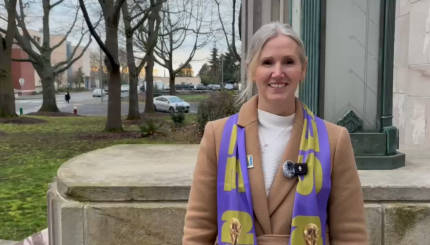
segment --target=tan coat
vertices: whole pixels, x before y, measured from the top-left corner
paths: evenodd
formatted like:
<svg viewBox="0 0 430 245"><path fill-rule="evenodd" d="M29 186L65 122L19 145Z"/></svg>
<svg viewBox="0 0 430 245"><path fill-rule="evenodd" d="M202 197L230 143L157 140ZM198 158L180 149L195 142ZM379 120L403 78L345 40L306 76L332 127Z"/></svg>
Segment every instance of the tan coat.
<svg viewBox="0 0 430 245"><path fill-rule="evenodd" d="M257 111L258 97L257 95L243 105L239 113L238 124L246 129L246 147L247 155L254 155L254 168L248 169L255 219L255 229L258 245L287 245L291 227L293 205L298 179L289 179L283 176L282 163L288 160L297 160L298 156L303 124L303 114L298 98L296 102L296 114L291 136L268 196L266 197L262 168L258 129L258 115ZM345 128L326 122L331 153L332 165L332 187L327 210L328 214L327 245L368 245L365 222L363 196L349 133ZM217 232L217 163L223 129L227 119L226 118L207 123L201 143L194 174L185 221L183 245L212 245L216 242Z"/></svg>

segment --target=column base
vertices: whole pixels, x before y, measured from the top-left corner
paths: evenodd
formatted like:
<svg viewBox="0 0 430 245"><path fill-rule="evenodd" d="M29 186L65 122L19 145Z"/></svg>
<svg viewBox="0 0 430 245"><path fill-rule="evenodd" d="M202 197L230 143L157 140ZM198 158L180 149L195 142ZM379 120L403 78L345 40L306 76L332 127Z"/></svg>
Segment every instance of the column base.
<svg viewBox="0 0 430 245"><path fill-rule="evenodd" d="M355 157L356 163L358 170L391 170L403 167L405 166L405 154L398 152L394 155L384 156L357 156Z"/></svg>

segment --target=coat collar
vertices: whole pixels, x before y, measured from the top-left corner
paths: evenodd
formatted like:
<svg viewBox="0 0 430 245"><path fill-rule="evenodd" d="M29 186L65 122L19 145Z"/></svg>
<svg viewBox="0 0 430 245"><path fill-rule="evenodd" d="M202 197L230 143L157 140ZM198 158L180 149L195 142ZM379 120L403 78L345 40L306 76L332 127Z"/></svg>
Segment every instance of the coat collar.
<svg viewBox="0 0 430 245"><path fill-rule="evenodd" d="M246 127L253 123L258 122L258 95L255 95L249 100L245 103L242 106L239 112L238 121L238 125L242 127ZM303 127L303 113L301 105L301 101L297 98L295 100L295 120L294 124L298 124L301 127Z"/></svg>
<svg viewBox="0 0 430 245"><path fill-rule="evenodd" d="M301 102L296 97L295 104L296 108L295 115L295 120L290 139L278 168L278 170L268 196L266 196L262 166L262 160L259 141L258 120L258 94L243 104L239 112L238 121L238 125L245 128L246 140L246 151L248 156L252 156L254 160L254 168L248 169L250 184L252 195L252 199L255 216L262 229L265 234L272 234L272 230L270 218L271 215L281 203L288 194L298 179L288 179L283 176L282 165L287 160L297 161L303 125L303 112Z"/></svg>

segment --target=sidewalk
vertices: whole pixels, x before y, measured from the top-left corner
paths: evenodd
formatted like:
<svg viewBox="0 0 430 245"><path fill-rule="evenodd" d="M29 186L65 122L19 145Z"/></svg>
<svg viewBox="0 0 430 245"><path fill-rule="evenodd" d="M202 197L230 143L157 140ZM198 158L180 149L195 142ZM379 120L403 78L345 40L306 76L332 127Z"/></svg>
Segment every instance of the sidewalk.
<svg viewBox="0 0 430 245"><path fill-rule="evenodd" d="M49 238L48 229L46 229L42 231L34 234L31 236L19 242L13 241L0 240L0 245L49 245Z"/></svg>
<svg viewBox="0 0 430 245"><path fill-rule="evenodd" d="M15 95L15 100L26 100L41 99L43 98L43 95L41 94L38 94L34 95Z"/></svg>
<svg viewBox="0 0 430 245"><path fill-rule="evenodd" d="M43 94L29 95L19 95L15 94L15 100L30 100L43 99ZM91 92L89 91L83 91L81 92L70 92L70 96L71 95L73 99L73 96L74 94L78 94L86 92ZM58 94L56 94L56 98L60 97L58 96L64 97L65 93L66 92L61 92Z"/></svg>
<svg viewBox="0 0 430 245"><path fill-rule="evenodd" d="M16 241L14 241L2 240L0 239L0 245L14 245L19 242Z"/></svg>

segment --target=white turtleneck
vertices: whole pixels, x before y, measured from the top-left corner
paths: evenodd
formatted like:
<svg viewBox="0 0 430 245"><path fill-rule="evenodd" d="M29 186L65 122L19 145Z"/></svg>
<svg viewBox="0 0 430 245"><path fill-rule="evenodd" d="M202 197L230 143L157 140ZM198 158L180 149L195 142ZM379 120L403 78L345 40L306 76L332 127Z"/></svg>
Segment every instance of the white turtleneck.
<svg viewBox="0 0 430 245"><path fill-rule="evenodd" d="M266 192L266 196L268 194L273 182L283 155L290 138L292 129L294 122L295 114L288 116L280 116L260 110L258 110L259 130L259 135L260 147L262 155L262 166Z"/></svg>

